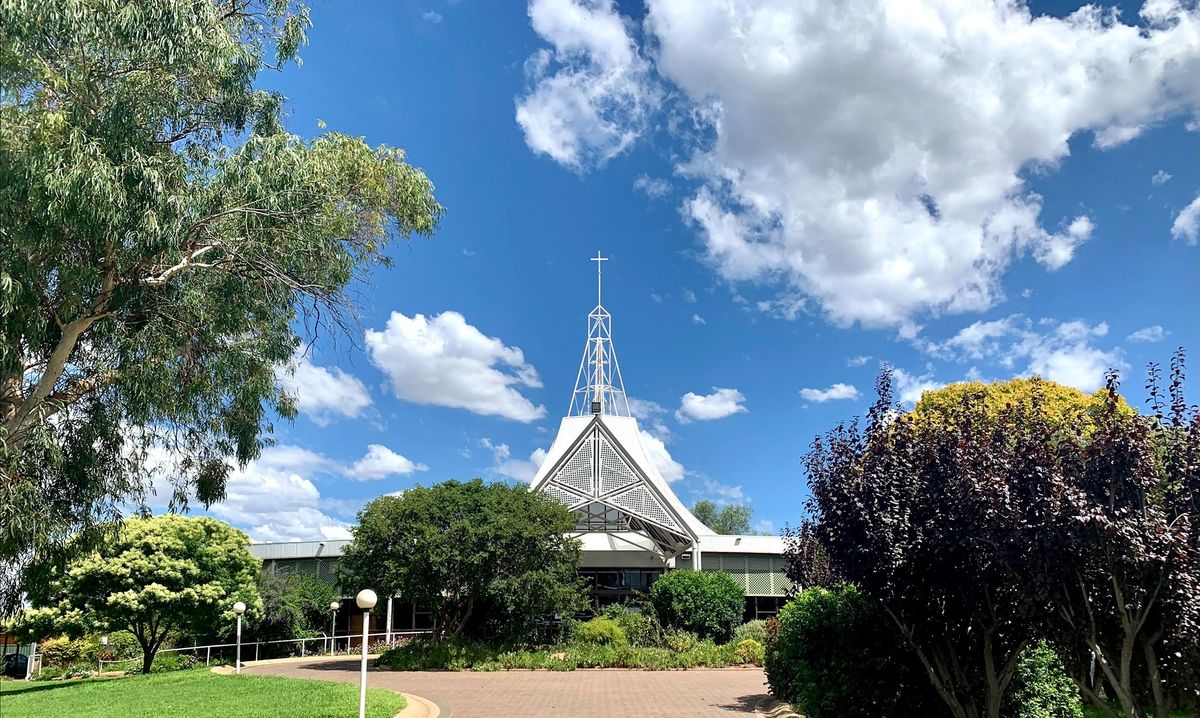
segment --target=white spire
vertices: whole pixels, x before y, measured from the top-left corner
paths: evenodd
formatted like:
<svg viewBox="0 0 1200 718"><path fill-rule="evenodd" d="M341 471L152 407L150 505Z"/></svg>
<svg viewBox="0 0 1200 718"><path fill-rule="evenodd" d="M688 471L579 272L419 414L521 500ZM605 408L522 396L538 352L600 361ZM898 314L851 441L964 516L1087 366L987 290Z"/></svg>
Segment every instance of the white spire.
<svg viewBox="0 0 1200 718"><path fill-rule="evenodd" d="M612 340L611 316L601 303L601 263L609 260L598 253L591 261L597 262L597 306L588 314L588 335L568 413L569 417L596 414L631 416Z"/></svg>

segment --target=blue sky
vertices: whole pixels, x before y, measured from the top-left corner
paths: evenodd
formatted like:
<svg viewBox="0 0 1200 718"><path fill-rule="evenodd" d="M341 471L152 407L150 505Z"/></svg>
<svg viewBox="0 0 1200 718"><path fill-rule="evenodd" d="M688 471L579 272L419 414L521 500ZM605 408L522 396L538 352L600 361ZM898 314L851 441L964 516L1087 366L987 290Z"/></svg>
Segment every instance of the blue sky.
<svg viewBox="0 0 1200 718"><path fill-rule="evenodd" d="M303 409L294 423L277 426L278 445L232 479L229 500L212 510L262 540L341 536L367 499L446 478L526 481L569 404L594 294L594 253L606 254L605 294L626 386L671 485L688 505L701 498L750 503L760 530L776 530L800 517L807 493L800 460L813 436L866 409L881 361L895 365L906 399L947 382L1038 374L1092 390L1110 365L1124 370L1130 400L1140 402L1146 361L1167 362L1174 347L1197 349L1200 311L1200 9L1167 1L1088 12L1068 3L1031 3L1028 14L983 3L926 3L920 13L812 2L579 2L347 2L317 4L302 65L261 79L289 97L289 131L314 137L321 119L329 128L400 148L431 177L448 212L435 237L392 246L393 265L355 289L362 333L319 337L291 383Z"/></svg>

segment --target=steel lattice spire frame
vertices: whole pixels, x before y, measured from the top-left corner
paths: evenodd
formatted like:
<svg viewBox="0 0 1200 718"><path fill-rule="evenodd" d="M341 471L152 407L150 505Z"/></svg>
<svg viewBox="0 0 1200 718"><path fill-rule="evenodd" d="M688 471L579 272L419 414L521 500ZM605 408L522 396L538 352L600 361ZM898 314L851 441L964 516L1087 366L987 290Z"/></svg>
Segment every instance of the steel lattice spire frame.
<svg viewBox="0 0 1200 718"><path fill-rule="evenodd" d="M567 416L606 415L631 416L628 400L623 386L623 381L612 340L611 315L602 305L601 290L601 273L602 261L609 261L598 252L597 257L591 258L597 265L597 306L588 314L588 334Z"/></svg>

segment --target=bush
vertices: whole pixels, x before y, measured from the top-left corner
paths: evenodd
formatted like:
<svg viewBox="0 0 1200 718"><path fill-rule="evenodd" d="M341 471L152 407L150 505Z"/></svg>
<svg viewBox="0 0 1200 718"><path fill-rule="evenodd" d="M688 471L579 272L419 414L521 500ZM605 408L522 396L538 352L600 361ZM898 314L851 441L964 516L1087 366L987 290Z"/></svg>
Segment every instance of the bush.
<svg viewBox="0 0 1200 718"><path fill-rule="evenodd" d="M667 631L664 637L664 646L670 650L679 653L685 653L694 650L700 642L699 638L695 634L688 631L676 630L672 631Z"/></svg>
<svg viewBox="0 0 1200 718"><path fill-rule="evenodd" d="M667 670L702 667L719 668L746 664L754 652L753 645L744 646L741 656L734 644L719 646L710 641L700 641L690 634L678 633L673 636L687 636L690 641L686 650L678 651L666 648L578 643L535 650L506 650L489 645L464 641L418 641L386 651L376 663L397 670L419 670L440 669L489 671L519 669L532 669L566 671L582 668L622 668L648 670Z"/></svg>
<svg viewBox="0 0 1200 718"><path fill-rule="evenodd" d="M616 622L624 631L630 645L637 648L648 647L659 647L663 646L664 632L651 604L631 606L618 604L606 607L600 615Z"/></svg>
<svg viewBox="0 0 1200 718"><path fill-rule="evenodd" d="M1004 715L1014 718L1084 718L1079 691L1073 681L1065 674L1060 659L1044 641L1025 649L1015 671L1007 698L1009 706Z"/></svg>
<svg viewBox="0 0 1200 718"><path fill-rule="evenodd" d="M753 640L761 645L765 646L767 642L766 621L760 620L752 620L737 627L734 632L733 639L733 643L739 643L746 640Z"/></svg>
<svg viewBox="0 0 1200 718"><path fill-rule="evenodd" d="M64 636L44 640L39 646L42 662L46 667L65 668L79 661L83 652L84 645L82 640L73 640Z"/></svg>
<svg viewBox="0 0 1200 718"><path fill-rule="evenodd" d="M688 570L676 570L667 574L655 582L651 590L651 599L662 624L670 628L692 631L700 637L724 643L732 637L734 629L740 622L745 603L744 590L725 572L700 572Z"/></svg>
<svg viewBox="0 0 1200 718"><path fill-rule="evenodd" d="M760 665L764 664L765 650L764 645L754 639L746 639L737 643L735 650L735 655L740 662L749 664Z"/></svg>
<svg viewBox="0 0 1200 718"><path fill-rule="evenodd" d="M627 635L623 628L614 620L604 617L598 617L579 625L575 630L574 639L576 643L588 645L615 646L623 646L629 643Z"/></svg>
<svg viewBox="0 0 1200 718"><path fill-rule="evenodd" d="M791 704L808 718L842 718L846 716L870 716L877 718L939 715L945 711L930 694L932 690L925 676L913 670L914 660L900 645L890 624L886 623L853 585L846 585L833 590L812 587L782 608L777 623L772 624L764 662L771 692L776 697Z"/></svg>

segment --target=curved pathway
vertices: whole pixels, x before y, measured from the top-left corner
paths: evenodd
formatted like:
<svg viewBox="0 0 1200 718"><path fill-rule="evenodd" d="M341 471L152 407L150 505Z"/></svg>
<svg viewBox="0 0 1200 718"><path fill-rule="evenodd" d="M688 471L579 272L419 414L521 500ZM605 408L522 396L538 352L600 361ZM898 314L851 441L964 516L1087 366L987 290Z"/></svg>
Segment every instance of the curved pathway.
<svg viewBox="0 0 1200 718"><path fill-rule="evenodd" d="M367 685L420 695L439 705L441 718L726 718L754 714L754 706L766 695L765 676L760 669L701 669L682 671L581 670L566 672L537 671L459 672L398 672L371 667ZM329 660L249 665L242 672L357 683L359 672L358 660Z"/></svg>

